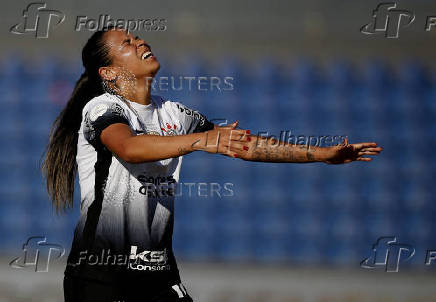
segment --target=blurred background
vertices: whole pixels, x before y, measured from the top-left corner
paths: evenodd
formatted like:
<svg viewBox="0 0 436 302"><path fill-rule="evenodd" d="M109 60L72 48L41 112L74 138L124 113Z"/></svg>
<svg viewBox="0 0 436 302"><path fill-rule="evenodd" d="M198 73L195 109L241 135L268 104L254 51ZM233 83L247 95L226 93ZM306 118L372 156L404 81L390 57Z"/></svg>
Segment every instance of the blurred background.
<svg viewBox="0 0 436 302"><path fill-rule="evenodd" d="M0 301L62 301L62 277L66 256L53 262L48 272L35 272L34 267L19 269L9 266L12 259L23 255L22 246L30 236L45 236L48 242L62 245L68 254L79 213L80 191L76 183L75 207L65 215L57 216L51 207L38 165L53 121L65 105L82 70L81 50L92 31L75 31L77 16L95 19L106 13L113 19L164 19L165 31L138 30L133 32L150 43L162 66L159 75L170 85L157 85L155 93L197 109L211 119L239 120L240 127L279 137L282 132L309 137L348 136L350 142L375 141L384 148L382 154L369 164L359 162L338 166L319 164L279 164L251 163L197 152L183 158L180 193L176 200L174 247L182 278L196 301L436 301L434 265L425 265L427 250L436 250L435 187L436 157L436 64L436 30L426 31L427 16L436 16L436 3L428 0L397 1L397 9L414 14L415 20L407 28L400 23L399 38L386 38L383 32L369 35L359 32L362 26L374 21L372 15L379 2L375 1L217 1L47 1L45 10L55 10L66 18L60 25L50 25L48 38L37 37L35 31L15 35L9 31L15 24L24 24L23 11L32 2L18 1L1 4L0 91L2 106L0 114L0 220L2 239L0 243ZM398 243L414 248L416 253L409 261L400 261L399 273L387 273L382 265L373 269L360 268L361 260L374 256L373 245L382 236L396 237ZM220 79L220 89L210 84L213 77ZM185 77L196 77L191 87ZM199 90L196 80L205 77Z"/></svg>

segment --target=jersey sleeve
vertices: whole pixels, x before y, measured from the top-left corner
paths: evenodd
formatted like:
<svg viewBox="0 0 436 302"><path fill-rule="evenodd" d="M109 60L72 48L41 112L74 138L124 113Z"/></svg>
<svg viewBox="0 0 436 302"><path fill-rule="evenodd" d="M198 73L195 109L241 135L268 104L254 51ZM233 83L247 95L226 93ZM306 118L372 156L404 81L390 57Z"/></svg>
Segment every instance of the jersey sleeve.
<svg viewBox="0 0 436 302"><path fill-rule="evenodd" d="M214 129L214 124L207 119L206 116L197 111L186 106L181 104L180 102L176 102L172 101L172 103L181 123L186 130L187 134L193 133L202 132Z"/></svg>
<svg viewBox="0 0 436 302"><path fill-rule="evenodd" d="M107 127L112 124L118 123L122 123L130 126L129 120L127 115L125 111L122 106L116 103L105 100L99 100L97 101L92 101L86 109L84 109L84 126L83 133L84 131L84 136L89 143L96 148L104 147L100 140L100 136L102 131Z"/></svg>

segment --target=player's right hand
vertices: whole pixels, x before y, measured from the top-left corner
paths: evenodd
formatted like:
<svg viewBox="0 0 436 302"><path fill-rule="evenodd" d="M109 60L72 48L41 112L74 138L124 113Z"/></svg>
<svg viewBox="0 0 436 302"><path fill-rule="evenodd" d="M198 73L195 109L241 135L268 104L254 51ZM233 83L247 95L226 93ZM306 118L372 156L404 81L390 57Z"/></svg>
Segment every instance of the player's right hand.
<svg viewBox="0 0 436 302"><path fill-rule="evenodd" d="M241 129L236 129L238 123L237 121L229 125L222 127L216 127L215 129L204 132L204 136L192 144L192 148L195 150L199 150L204 151L210 153L217 153L232 157L237 157L236 153L248 151L250 138L249 137L249 130Z"/></svg>

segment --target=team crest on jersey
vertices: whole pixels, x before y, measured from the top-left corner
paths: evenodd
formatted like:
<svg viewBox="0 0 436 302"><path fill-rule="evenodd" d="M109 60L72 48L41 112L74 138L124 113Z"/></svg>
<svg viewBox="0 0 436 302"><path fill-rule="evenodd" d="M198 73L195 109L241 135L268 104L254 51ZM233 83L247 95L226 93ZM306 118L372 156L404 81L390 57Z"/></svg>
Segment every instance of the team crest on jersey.
<svg viewBox="0 0 436 302"><path fill-rule="evenodd" d="M177 130L177 128L176 124L172 124L166 123L165 127L161 127L161 130L165 133L163 134L169 136L173 136L177 135L176 128Z"/></svg>
<svg viewBox="0 0 436 302"><path fill-rule="evenodd" d="M164 135L167 136L173 136L177 135L176 128L177 130L177 125L175 124L171 124L167 123L166 122L165 127L161 127L161 131L162 130ZM161 135L158 131L149 129L145 129L145 131L141 131L137 130L136 132L139 134L156 135Z"/></svg>

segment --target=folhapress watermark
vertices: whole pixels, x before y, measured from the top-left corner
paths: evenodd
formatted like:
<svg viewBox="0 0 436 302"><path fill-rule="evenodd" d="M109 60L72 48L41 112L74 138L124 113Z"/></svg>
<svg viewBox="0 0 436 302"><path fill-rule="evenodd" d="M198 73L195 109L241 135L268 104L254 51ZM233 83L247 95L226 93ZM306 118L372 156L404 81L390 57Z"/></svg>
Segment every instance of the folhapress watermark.
<svg viewBox="0 0 436 302"><path fill-rule="evenodd" d="M118 266L128 270L141 271L167 271L171 269L171 265L169 259L169 253L167 249L159 250L142 250L141 252L139 247L135 245L130 245L130 254L120 253L114 253L109 249L102 249L97 253L92 253L87 250L80 251L76 262L71 262L66 265L74 267L79 266Z"/></svg>
<svg viewBox="0 0 436 302"><path fill-rule="evenodd" d="M374 11L372 15L373 21L365 25L361 28L361 32L365 34L385 33L385 37L390 38L399 38L399 31L400 27L406 27L410 25L415 19L414 13L406 10L402 10L396 9L397 3L380 3Z"/></svg>
<svg viewBox="0 0 436 302"><path fill-rule="evenodd" d="M396 237L380 237L372 247L373 252L372 256L365 259L360 264L362 268L375 268L379 267L383 268L388 272L399 272L399 267L400 261L406 261L412 258L415 253L415 249L411 246L407 244L398 243Z"/></svg>
<svg viewBox="0 0 436 302"><path fill-rule="evenodd" d="M343 135L309 135L297 134L299 135L292 134L292 130L282 130L279 135L270 134L270 132L266 131L259 131L257 135L258 138L256 142L256 146L268 143L272 146L285 146L290 145L307 147L308 148L312 146L318 147L323 146L336 146L342 143L347 136Z"/></svg>
<svg viewBox="0 0 436 302"><path fill-rule="evenodd" d="M52 260L56 260L61 258L65 253L65 249L61 245L53 243L48 243L46 237L40 236L32 236L27 239L22 248L23 252L23 255L12 260L9 265L14 268L19 268L21 269L29 267L34 267L36 272L48 272L49 266Z"/></svg>
<svg viewBox="0 0 436 302"><path fill-rule="evenodd" d="M27 8L23 10L22 16L22 20L20 23L16 24L10 28L10 32L14 34L34 34L36 38L48 38L49 32L51 28L54 28L64 22L65 18L65 14L57 10L47 9L47 3L30 3Z"/></svg>
<svg viewBox="0 0 436 302"><path fill-rule="evenodd" d="M372 13L372 21L369 23L361 27L360 32L367 35L382 34L387 38L399 38L400 29L408 27L415 21L415 13L405 9L397 9L397 3L393 2L387 2L385 3L380 3ZM436 16L426 16L425 26L424 30L428 32L432 30L436 25Z"/></svg>
<svg viewBox="0 0 436 302"><path fill-rule="evenodd" d="M36 38L48 38L50 31L61 24L65 21L66 16L62 11L47 8L47 4L42 2L32 2L23 10L22 17L22 21L14 25L10 29L11 34L34 34ZM165 31L167 28L167 19L158 17L136 18L114 18L108 14L101 14L96 17L84 16L77 16L74 26L74 31L94 31L101 30L106 27L114 26L118 28L126 30L127 32L134 31Z"/></svg>
<svg viewBox="0 0 436 302"><path fill-rule="evenodd" d="M383 269L387 272L399 272L400 264L410 260L415 254L415 249L412 245L398 242L396 236L379 237L372 247L373 255L361 261L360 266L366 269L374 269L376 268ZM436 262L436 250L427 250L424 263L425 266L430 266L434 262Z"/></svg>
<svg viewBox="0 0 436 302"><path fill-rule="evenodd" d="M75 31L81 31L85 30L90 31L94 31L101 30L106 27L113 26L122 29L126 30L127 32L134 31L165 31L167 28L167 20L164 18L151 18L129 19L113 19L110 15L106 14L100 14L97 18L93 18L88 16L77 16L76 21L75 27Z"/></svg>

